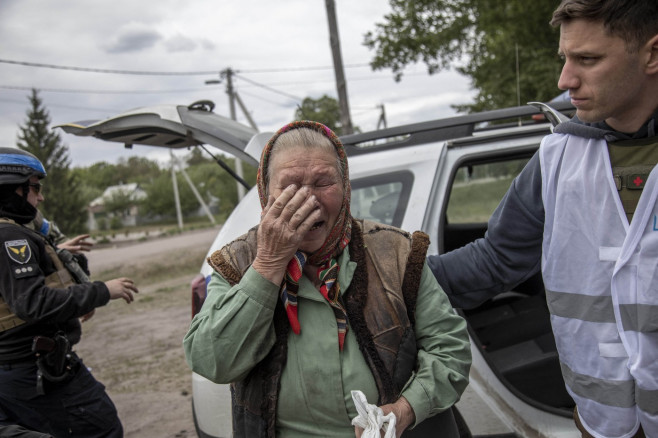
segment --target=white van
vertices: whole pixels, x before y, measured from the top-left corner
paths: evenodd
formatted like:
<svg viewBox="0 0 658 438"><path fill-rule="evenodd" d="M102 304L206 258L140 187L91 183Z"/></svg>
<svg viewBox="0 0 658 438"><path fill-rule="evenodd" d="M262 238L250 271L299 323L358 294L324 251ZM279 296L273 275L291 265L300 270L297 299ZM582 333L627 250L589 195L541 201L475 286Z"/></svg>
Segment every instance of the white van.
<svg viewBox="0 0 658 438"><path fill-rule="evenodd" d="M559 113L543 113L533 106L523 106L395 127L342 137L348 156L352 189L351 210L354 217L367 218L411 231L422 230L430 235L429 253L443 253L462 246L484 235L489 217L514 178L538 148L542 137L550 133L551 125L545 118L565 117ZM562 378L540 275L519 286L469 311L455 310L467 320L472 346L473 361L468 388L457 405L465 436L492 437L580 437L572 418L574 403L566 391ZM248 164L257 166L261 150L272 133L257 133L251 128L213 113L213 103L205 101L186 106L160 106L136 109L102 121L62 125L65 132L133 145L140 144L177 148L206 144L232 154ZM229 389L193 374L193 409L198 436L202 438L232 437ZM210 249L209 254L257 224L261 212L256 189L252 188L234 210L221 229ZM200 259L201 272L192 282L192 312L198 312L205 298L211 268ZM570 103L558 102L552 106L560 110L571 111Z"/></svg>

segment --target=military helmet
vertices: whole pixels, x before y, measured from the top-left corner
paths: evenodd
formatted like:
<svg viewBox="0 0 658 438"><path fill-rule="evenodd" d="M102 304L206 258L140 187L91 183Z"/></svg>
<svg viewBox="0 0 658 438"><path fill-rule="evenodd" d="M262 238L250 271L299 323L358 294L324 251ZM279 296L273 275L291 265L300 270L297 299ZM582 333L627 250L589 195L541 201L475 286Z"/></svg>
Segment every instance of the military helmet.
<svg viewBox="0 0 658 438"><path fill-rule="evenodd" d="M46 177L46 172L43 165L36 156L30 153L16 148L0 147L0 185L22 184L28 181L32 176L36 176L40 179Z"/></svg>

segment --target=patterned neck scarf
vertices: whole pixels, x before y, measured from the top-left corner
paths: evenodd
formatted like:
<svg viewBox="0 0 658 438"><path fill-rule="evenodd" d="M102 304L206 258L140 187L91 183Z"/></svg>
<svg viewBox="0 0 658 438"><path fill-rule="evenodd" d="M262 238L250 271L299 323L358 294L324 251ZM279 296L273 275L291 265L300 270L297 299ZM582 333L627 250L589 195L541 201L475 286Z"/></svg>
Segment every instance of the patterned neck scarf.
<svg viewBox="0 0 658 438"><path fill-rule="evenodd" d="M280 297L285 307L289 322L294 333L299 334L301 329L298 318L297 295L299 287L299 281L303 273L303 268L307 262L314 266L319 266L316 274L321 284L320 292L330 304L334 312L338 327L339 348L343 349L344 339L347 332L347 314L340 295L340 287L337 280L339 268L336 258L350 242L351 232L350 196L351 192L346 154L342 144L335 133L321 123L310 121L297 121L284 126L269 140L262 153L257 176L257 184L262 209L267 205L267 197L266 188L268 164L271 159L271 152L278 138L290 130L299 129L310 129L320 133L327 137L334 146L340 162L343 178L343 202L336 223L319 249L313 253L308 255L298 250L288 264L286 272L280 288Z"/></svg>

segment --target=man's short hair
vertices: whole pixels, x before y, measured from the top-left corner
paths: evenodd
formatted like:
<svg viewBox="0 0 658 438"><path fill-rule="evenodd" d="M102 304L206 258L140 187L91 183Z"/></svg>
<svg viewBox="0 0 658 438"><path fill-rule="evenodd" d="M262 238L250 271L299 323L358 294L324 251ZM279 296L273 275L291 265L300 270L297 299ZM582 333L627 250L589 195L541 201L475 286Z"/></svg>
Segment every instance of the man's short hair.
<svg viewBox="0 0 658 438"><path fill-rule="evenodd" d="M611 35L623 38L630 53L636 51L651 38L658 33L658 0L563 0L554 12L550 24L554 27L575 19L583 19L602 22L607 32Z"/></svg>

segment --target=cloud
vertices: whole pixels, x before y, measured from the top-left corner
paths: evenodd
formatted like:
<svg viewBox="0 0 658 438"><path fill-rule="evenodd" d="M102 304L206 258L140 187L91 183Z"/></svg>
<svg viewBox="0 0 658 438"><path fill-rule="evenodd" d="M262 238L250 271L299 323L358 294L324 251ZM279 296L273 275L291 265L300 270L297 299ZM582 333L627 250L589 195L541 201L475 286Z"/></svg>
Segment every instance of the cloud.
<svg viewBox="0 0 658 438"><path fill-rule="evenodd" d="M138 52L155 46L158 41L162 40L162 36L156 31L150 28L135 28L131 26L120 31L119 35L115 38L113 42L106 46L106 52L115 54L115 53Z"/></svg>
<svg viewBox="0 0 658 438"><path fill-rule="evenodd" d="M212 41L206 38L202 38L200 42L204 50L209 50L211 51L215 49L216 48L216 44Z"/></svg>
<svg viewBox="0 0 658 438"><path fill-rule="evenodd" d="M165 41L165 46L168 52L189 52L193 51L197 48L198 44L193 40L189 38L182 35L178 35Z"/></svg>
<svg viewBox="0 0 658 438"><path fill-rule="evenodd" d="M96 0L90 9L87 0L52 2L40 0L0 1L0 41L11 41L2 47L2 58L29 62L125 71L174 72L212 72L207 74L182 75L105 73L46 68L0 63L0 112L0 145L13 145L29 105L27 98L31 86L38 89L54 125L89 119L103 119L134 108L156 105L186 105L201 99L214 100L216 114L229 116L231 109L225 83L211 86L205 84L206 79L219 79L219 72L229 67L236 72L232 85L260 131L274 131L292 119L298 101L308 96L337 95L324 1L287 0L283 9L280 3L267 0L243 0L236 2L209 0ZM336 8L342 54L353 123L365 131L377 128L380 111L377 105L384 103L389 126L418 122L455 114L450 104L467 102L471 97L468 80L454 71L429 76L424 65L409 66L401 82L393 82L391 70L373 71L367 66L373 54L363 45L363 34L390 11L389 0L361 0L357 2L339 2ZM63 143L69 144L73 166L87 166L99 160L114 162L121 157L162 155L168 160L168 151L146 146L133 149L91 138L62 134ZM235 112L239 123L250 124L238 105Z"/></svg>

